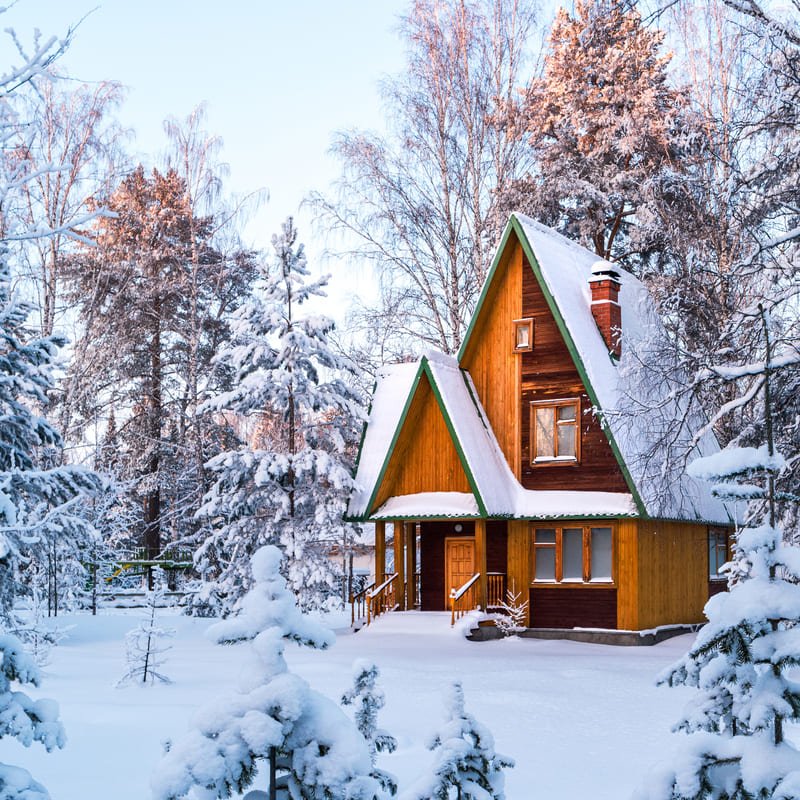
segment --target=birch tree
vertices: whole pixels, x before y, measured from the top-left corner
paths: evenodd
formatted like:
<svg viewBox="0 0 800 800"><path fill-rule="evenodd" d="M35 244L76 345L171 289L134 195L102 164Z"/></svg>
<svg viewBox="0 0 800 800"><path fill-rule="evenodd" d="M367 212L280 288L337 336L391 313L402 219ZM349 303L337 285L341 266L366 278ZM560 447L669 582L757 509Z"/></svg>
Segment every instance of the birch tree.
<svg viewBox="0 0 800 800"><path fill-rule="evenodd" d="M534 21L534 5L526 0L415 0L400 29L408 50L405 72L385 83L382 89L390 131L385 137L358 131L339 133L332 147L343 168L335 199L318 195L313 200L327 226L341 233L347 254L373 264L379 277L381 295L377 309L365 309L365 326L390 331L388 350L397 354L430 344L450 354L459 347L493 253L497 227L494 190L524 173L523 146L491 123L490 116L497 103L515 98Z"/></svg>

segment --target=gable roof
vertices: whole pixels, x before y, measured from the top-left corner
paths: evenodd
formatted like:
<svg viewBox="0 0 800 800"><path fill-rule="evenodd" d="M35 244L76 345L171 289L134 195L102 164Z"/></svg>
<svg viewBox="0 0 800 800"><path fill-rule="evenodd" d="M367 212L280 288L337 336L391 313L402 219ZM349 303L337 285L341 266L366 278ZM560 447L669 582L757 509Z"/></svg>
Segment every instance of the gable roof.
<svg viewBox="0 0 800 800"><path fill-rule="evenodd" d="M707 485L688 477L682 469L675 471L667 487L659 471L665 466L648 459L646 446L657 423L643 406L638 414L624 413L638 390L658 394L662 387L642 387L642 371L632 353L661 328L645 286L626 270L614 267L620 275L623 347L620 363L613 362L592 314L589 281L598 256L521 214L514 214L506 228L457 359L438 353L428 353L417 363L387 367L379 378L356 472L356 491L351 495L347 516L357 519L469 516L527 518L645 516L727 523L731 519L724 505L711 495ZM630 493L580 491L528 490L519 484L508 465L468 373L459 367L510 237L517 237L549 306L629 486ZM415 392L423 373L430 382L473 493L430 492L391 498L379 509L372 508ZM665 420L682 419L682 410L665 387L659 400ZM707 455L719 449L713 434L707 433L696 446L696 455ZM687 427L686 436L702 427L702 420L692 419Z"/></svg>
<svg viewBox="0 0 800 800"><path fill-rule="evenodd" d="M647 446L653 442L653 432L686 417L685 410L672 394L670 386L647 384L647 376L635 354L646 351L647 343L663 334L663 328L646 287L633 275L615 264L622 286L619 296L622 319L622 356L618 363L612 360L592 314L590 284L592 269L599 259L596 254L524 215L518 213L511 215L458 357L465 352L499 262L499 255L511 235L515 234L542 289L546 300L595 409L602 421L611 446L641 513L652 517L727 522L732 518L725 505L711 495L708 485L689 477L681 467L673 468L668 487L660 472L668 465L650 459ZM712 432L706 432L694 447L692 458L716 453L720 449ZM682 433L687 443L705 421L694 415ZM634 415L631 410L631 398L646 393L649 408L642 405Z"/></svg>

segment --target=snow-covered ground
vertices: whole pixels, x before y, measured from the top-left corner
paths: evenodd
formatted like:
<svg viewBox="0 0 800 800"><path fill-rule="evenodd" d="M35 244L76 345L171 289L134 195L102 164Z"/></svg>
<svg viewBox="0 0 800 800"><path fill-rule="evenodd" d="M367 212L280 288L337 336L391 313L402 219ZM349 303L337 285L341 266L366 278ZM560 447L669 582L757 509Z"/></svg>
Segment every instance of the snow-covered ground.
<svg viewBox="0 0 800 800"><path fill-rule="evenodd" d="M387 701L378 723L398 738L398 752L381 757L380 765L398 776L402 792L431 757L424 744L443 719L443 689L456 677L463 681L468 711L492 728L499 751L514 758L518 765L507 774L508 800L533 800L538 797L590 797L594 800L622 800L643 782L654 764L668 756L679 737L669 731L692 692L654 687L654 676L688 649L693 637L684 635L652 647L616 647L567 642L512 639L472 644L450 629L448 614L392 613L356 635L340 628L335 646L325 652L287 646L289 667L336 701L350 684L352 661L368 656L378 664ZM41 689L30 694L58 700L68 736L66 749L47 754L36 744L27 750L14 741L4 740L1 761L26 767L49 789L54 800L145 800L150 797L149 778L165 740L181 736L194 710L211 698L234 690L246 644L227 647L211 644L203 635L210 621L183 617L165 610L160 621L178 630L162 671L174 681L171 685L114 688L124 671L124 634L135 625L141 611L114 611L95 617L83 614L58 618L61 625L74 625L67 639L53 651Z"/></svg>

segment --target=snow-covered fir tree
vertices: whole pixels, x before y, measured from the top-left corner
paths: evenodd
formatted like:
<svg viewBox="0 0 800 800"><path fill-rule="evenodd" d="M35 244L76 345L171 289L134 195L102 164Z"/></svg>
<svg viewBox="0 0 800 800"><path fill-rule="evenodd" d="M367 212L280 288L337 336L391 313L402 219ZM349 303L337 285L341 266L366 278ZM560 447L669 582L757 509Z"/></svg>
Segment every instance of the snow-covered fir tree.
<svg viewBox="0 0 800 800"><path fill-rule="evenodd" d="M165 641L175 635L174 630L161 627L157 622L157 612L164 604L164 593L160 588L147 592L147 599L145 613L137 626L126 634L125 642L126 648L126 672L118 682L118 686L135 683L145 684L153 684L157 681L161 683L171 683L170 679L160 671L166 660L165 653L172 648Z"/></svg>
<svg viewBox="0 0 800 800"><path fill-rule="evenodd" d="M281 574L281 552L273 545L259 549L252 558L253 587L242 600L239 614L210 627L209 636L219 643L250 642L250 664L243 674L237 694L209 704L195 715L193 730L168 749L151 780L155 800L177 800L191 795L195 786L208 798L226 798L254 784L259 761L267 767L265 776L258 776L259 789L273 787L279 800L384 800L387 796L373 775L369 747L353 723L336 704L313 690L307 682L289 671L283 655L286 640L318 648L328 647L333 641L333 633L302 615Z"/></svg>
<svg viewBox="0 0 800 800"><path fill-rule="evenodd" d="M403 794L403 800L505 800L504 786L505 778L503 770L514 766L513 760L495 752L493 736L487 728L465 711L464 693L460 682L454 682L450 688L447 699L447 721L432 740L429 748L435 752L435 762L409 791Z"/></svg>
<svg viewBox="0 0 800 800"><path fill-rule="evenodd" d="M54 701L47 699L34 700L18 687L30 684L38 686L40 682L40 671L30 656L24 652L22 643L18 638L8 634L0 634L0 739L9 736L16 738L22 745L29 746L34 742L40 742L48 752L64 746L66 739L64 730L59 718L58 706ZM24 769L0 763L0 800L49 800L50 796L45 788Z"/></svg>
<svg viewBox="0 0 800 800"><path fill-rule="evenodd" d="M708 622L685 657L662 675L661 682L671 686L686 685L700 690L675 729L689 734L674 763L651 777L641 797L650 800L750 800L754 797L787 800L800 796L800 750L786 738L786 724L800 722L800 685L793 676L800 664L800 548L786 544L779 522L779 503L783 494L776 489L787 462L774 446L771 383L773 370L787 365L771 352L768 314L761 312L766 343L764 364L740 369L741 376L757 373L763 396L766 442L758 447L730 446L716 454L694 461L688 469L693 476L713 483L713 494L731 501L749 502L753 521L737 532L732 561L727 565L729 590L711 597L704 609Z"/></svg>
<svg viewBox="0 0 800 800"><path fill-rule="evenodd" d="M377 684L379 673L378 667L370 661L359 659L353 664L353 686L342 695L341 704L354 706L354 715L357 728L368 743L374 768L372 774L392 796L397 793L397 782L393 775L376 767L377 754L382 752L393 753L397 747L397 740L385 730L378 728L377 721L378 712L385 704L385 697L383 691Z"/></svg>
<svg viewBox="0 0 800 800"><path fill-rule="evenodd" d="M90 525L79 512L81 499L99 489L101 481L95 473L74 465L44 467L41 463L43 450L60 447L60 436L50 423L34 410L46 405L46 393L53 386L52 371L58 348L63 342L56 337L27 338L25 323L32 308L12 290L5 248L0 247L0 419L4 433L0 439L0 627L13 625L13 606L15 598L25 590L18 578L21 563L33 557L41 563L47 563L47 546L57 538L62 549L73 541L86 541L91 538Z"/></svg>
<svg viewBox="0 0 800 800"><path fill-rule="evenodd" d="M272 265L264 270L258 293L235 315L233 342L216 357L219 365L235 372L235 387L206 404L206 408L235 414L257 424L256 438L214 458L207 465L217 478L200 512L212 521L214 528L195 556L200 573L214 580L205 593L219 597L225 614L249 587L249 558L260 545L277 544L286 555L285 567L288 583L304 610L320 607L336 600L336 568L328 556L332 544L353 540L353 528L342 521L347 496L353 484L346 450L355 440L355 429L363 414L355 393L341 377L353 368L332 350L327 338L335 325L328 317L318 314L301 315L298 310L313 297L323 296L327 278L311 282L303 246L297 242L297 231L290 217L273 240L275 255Z"/></svg>

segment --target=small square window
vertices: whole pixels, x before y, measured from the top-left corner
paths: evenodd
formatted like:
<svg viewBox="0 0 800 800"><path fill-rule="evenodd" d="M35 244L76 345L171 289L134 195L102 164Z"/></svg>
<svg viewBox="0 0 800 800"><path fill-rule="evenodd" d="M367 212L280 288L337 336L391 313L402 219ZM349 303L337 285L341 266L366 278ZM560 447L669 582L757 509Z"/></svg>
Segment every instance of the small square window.
<svg viewBox="0 0 800 800"><path fill-rule="evenodd" d="M533 350L534 331L533 326L533 319L528 318L514 321L514 352L527 352Z"/></svg>

